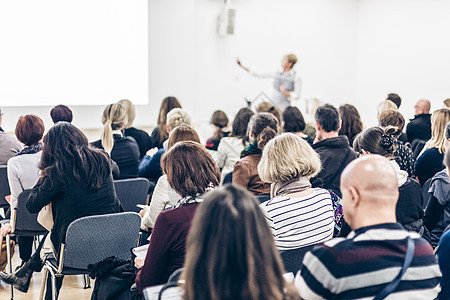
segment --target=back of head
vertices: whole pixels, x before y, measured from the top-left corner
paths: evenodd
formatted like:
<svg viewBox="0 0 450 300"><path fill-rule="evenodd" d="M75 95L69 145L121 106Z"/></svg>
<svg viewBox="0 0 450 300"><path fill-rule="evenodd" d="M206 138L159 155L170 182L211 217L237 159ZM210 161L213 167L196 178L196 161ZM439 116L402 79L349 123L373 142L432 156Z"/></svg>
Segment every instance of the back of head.
<svg viewBox="0 0 450 300"><path fill-rule="evenodd" d="M73 115L72 112L67 106L63 105L57 105L52 109L50 113L53 123L61 122L62 121L71 123L73 119Z"/></svg>
<svg viewBox="0 0 450 300"><path fill-rule="evenodd" d="M39 167L45 175L62 184L67 184L81 182L86 182L89 188L93 190L99 189L105 179L110 176L110 166L107 156L101 150L91 148L86 137L78 128L67 122L59 122L48 131L44 139L44 144L43 151Z"/></svg>
<svg viewBox="0 0 450 300"><path fill-rule="evenodd" d="M211 124L212 124L217 127L217 128L212 138L212 140L220 140L224 135L223 131L222 129L226 128L228 125L229 120L227 116L224 111L218 110L213 113L213 114L211 118Z"/></svg>
<svg viewBox="0 0 450 300"><path fill-rule="evenodd" d="M170 149L175 143L183 141L191 141L195 142L200 143L200 139L197 132L190 126L186 124L182 124L171 131L169 136L168 143L168 149Z"/></svg>
<svg viewBox="0 0 450 300"><path fill-rule="evenodd" d="M434 111L431 117L431 130L432 136L430 140L425 144L424 149L437 148L441 154L445 152L445 140L446 125L450 120L450 110L445 108Z"/></svg>
<svg viewBox="0 0 450 300"><path fill-rule="evenodd" d="M187 239L185 267L182 276L185 280L184 291L184 299L189 300L223 299L252 300L284 299L285 282L282 275L284 270L269 227L255 197L241 187L231 185L227 185L206 194L196 213Z"/></svg>
<svg viewBox="0 0 450 300"><path fill-rule="evenodd" d="M398 109L397 105L393 102L389 100L385 100L378 104L377 109L377 117L378 121L380 119L380 115L385 111L390 110L398 110Z"/></svg>
<svg viewBox="0 0 450 300"><path fill-rule="evenodd" d="M190 196L195 196L198 194L203 194L209 187L213 187L218 185L220 181L220 170L213 159L204 146L198 143L191 141L182 141L174 144L165 154L162 158L161 163L162 170L167 176L169 184L177 193L183 197Z"/></svg>
<svg viewBox="0 0 450 300"><path fill-rule="evenodd" d="M256 111L257 113L264 112L270 113L275 116L279 123L280 125L281 123L281 115L280 110L271 103L266 101L265 101L263 102L262 102L257 106Z"/></svg>
<svg viewBox="0 0 450 300"><path fill-rule="evenodd" d="M379 126L382 127L386 127L391 126L397 128L396 132L393 135L397 138L401 135L405 124L405 120L401 113L399 111L393 110L387 110L383 112L382 112L379 117Z"/></svg>
<svg viewBox="0 0 450 300"><path fill-rule="evenodd" d="M244 140L246 139L247 133L247 129L249 121L251 117L254 113L251 109L247 108L241 108L236 115L233 122L232 127L232 136L240 138Z"/></svg>
<svg viewBox="0 0 450 300"><path fill-rule="evenodd" d="M396 131L398 130L394 127L389 126L385 128L382 128L378 126L374 126L367 129L361 133L355 141L353 145L355 151L361 154L362 150L370 152L372 154L376 154L380 155L389 159L393 158L396 147L396 140L393 135Z"/></svg>
<svg viewBox="0 0 450 300"><path fill-rule="evenodd" d="M306 125L305 121L301 112L297 107L293 106L288 106L283 112L282 116L284 123L284 127L283 125L284 132L291 132L295 133L297 132L301 132L305 129Z"/></svg>
<svg viewBox="0 0 450 300"><path fill-rule="evenodd" d="M340 126L340 118L338 110L333 106L329 104L325 104L325 105L319 107L316 111L315 116L315 120L322 128L325 132L336 132L339 130Z"/></svg>
<svg viewBox="0 0 450 300"><path fill-rule="evenodd" d="M450 109L450 98L447 99L442 102L444 102L444 106L449 109Z"/></svg>
<svg viewBox="0 0 450 300"><path fill-rule="evenodd" d="M136 114L135 106L134 105L131 101L126 99L123 99L118 102L118 103L125 107L125 108L127 112L127 119L128 121L126 125L124 126L127 128L131 128L135 118Z"/></svg>
<svg viewBox="0 0 450 300"><path fill-rule="evenodd" d="M341 106L340 105L339 110L340 118L342 121L341 127L339 131L339 135L346 135L351 143L356 135L363 130L363 125L358 111L353 105L345 104Z"/></svg>
<svg viewBox="0 0 450 300"><path fill-rule="evenodd" d="M263 149L266 144L270 140L275 137L278 131L278 122L274 115L267 113L258 113L252 116L249 123L248 128L248 135L251 139L250 142L257 146L259 149ZM249 135L252 134L252 136Z"/></svg>
<svg viewBox="0 0 450 300"><path fill-rule="evenodd" d="M35 145L41 140L42 140L45 128L42 119L35 115L26 115L20 117L16 125L15 134L18 140L22 143L27 146Z"/></svg>
<svg viewBox="0 0 450 300"><path fill-rule="evenodd" d="M182 124L192 125L191 124L191 119L189 115L183 109L179 108L175 108L168 112L168 113L166 117L167 122L166 124L169 128L169 130L171 130Z"/></svg>
<svg viewBox="0 0 450 300"><path fill-rule="evenodd" d="M396 104L397 108L400 108L402 100L401 99L399 95L394 93L389 93L387 96L386 100L389 100Z"/></svg>
<svg viewBox="0 0 450 300"><path fill-rule="evenodd" d="M167 119L166 119L168 112L175 108L180 108L182 107L178 99L172 96L170 96L163 99L159 112L157 121L159 133L160 133L160 143L162 143L168 136L168 134L166 130Z"/></svg>
<svg viewBox="0 0 450 300"><path fill-rule="evenodd" d="M112 130L118 130L122 128L126 125L128 121L127 116L127 112L124 106L118 103L114 103L109 105L104 109L102 117L102 122L104 126L103 129L101 139L102 146L108 154L111 154L114 144L114 140Z"/></svg>
<svg viewBox="0 0 450 300"><path fill-rule="evenodd" d="M297 62L297 56L295 54L291 53L290 53L285 56L288 62L292 64L292 68Z"/></svg>
<svg viewBox="0 0 450 300"><path fill-rule="evenodd" d="M263 181L271 183L276 182L284 183L300 177L310 178L316 176L321 171L321 164L320 157L304 139L292 133L283 133L268 142L263 151L261 159L258 166L258 174Z"/></svg>

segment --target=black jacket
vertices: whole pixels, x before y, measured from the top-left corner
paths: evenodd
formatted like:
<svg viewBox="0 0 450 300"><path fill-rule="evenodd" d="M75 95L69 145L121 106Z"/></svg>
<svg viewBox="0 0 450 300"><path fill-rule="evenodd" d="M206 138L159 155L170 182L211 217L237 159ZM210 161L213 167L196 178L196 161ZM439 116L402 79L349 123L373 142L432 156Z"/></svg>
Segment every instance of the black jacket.
<svg viewBox="0 0 450 300"><path fill-rule="evenodd" d="M140 155L140 159L142 159L146 153L151 147L152 146L152 142L150 137L145 131L132 127L123 130L124 136L129 136L133 138L137 142L139 149Z"/></svg>
<svg viewBox="0 0 450 300"><path fill-rule="evenodd" d="M427 141L431 138L431 114L421 114L414 117L414 119L411 119L406 128L407 141L411 143L416 139Z"/></svg>
<svg viewBox="0 0 450 300"><path fill-rule="evenodd" d="M332 191L341 197L340 186L340 176L345 166L357 157L357 153L350 148L348 138L343 135L337 137L325 139L312 145L313 149L319 154L322 162L322 170L317 176L311 179L311 183L313 187L321 187Z"/></svg>

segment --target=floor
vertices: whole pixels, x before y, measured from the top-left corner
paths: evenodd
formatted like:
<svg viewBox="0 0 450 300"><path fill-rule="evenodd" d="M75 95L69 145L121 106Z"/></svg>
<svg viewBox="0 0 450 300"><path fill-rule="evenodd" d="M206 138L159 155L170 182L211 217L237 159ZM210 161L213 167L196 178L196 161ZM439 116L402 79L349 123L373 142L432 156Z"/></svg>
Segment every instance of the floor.
<svg viewBox="0 0 450 300"><path fill-rule="evenodd" d="M63 285L58 299L65 300L79 300L90 299L93 288L94 282L95 281L91 280L91 288L87 289L84 289L83 278L82 276L66 276L64 279ZM31 282L30 287L27 293L22 293L15 289L14 290L14 299L19 300L26 299L28 300L33 299L39 299L40 290L43 276L43 271L38 273L34 273ZM3 281L0 281L0 299L5 300L10 299L10 286L5 284ZM20 264L20 259L18 253L18 249L16 245L15 253L13 257L13 269ZM9 270L9 266L7 266L7 270Z"/></svg>

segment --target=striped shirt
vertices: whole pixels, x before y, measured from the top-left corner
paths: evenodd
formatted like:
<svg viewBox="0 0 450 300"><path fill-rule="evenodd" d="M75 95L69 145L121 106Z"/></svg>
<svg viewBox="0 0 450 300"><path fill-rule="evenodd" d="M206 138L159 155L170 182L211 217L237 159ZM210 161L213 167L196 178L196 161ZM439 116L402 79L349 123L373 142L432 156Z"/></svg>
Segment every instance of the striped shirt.
<svg viewBox="0 0 450 300"><path fill-rule="evenodd" d="M327 242L323 245L316 247L305 255L302 268L296 276L295 284L302 298L307 300L312 299L372 299L390 282L400 273L406 253L408 235L414 240L415 244L414 256L410 266L403 275L397 289L385 299L436 299L440 289L439 285L441 274L434 255L431 246L415 232L405 231L399 223L388 223L363 227L351 232L346 238L337 238Z"/></svg>
<svg viewBox="0 0 450 300"><path fill-rule="evenodd" d="M264 212L267 220L272 231L277 248L281 251L299 248L306 246L324 242L332 238L334 230L334 215L332 202L330 192L321 188L315 188L312 194L302 197L296 198L284 196L279 196L265 202L260 205Z"/></svg>

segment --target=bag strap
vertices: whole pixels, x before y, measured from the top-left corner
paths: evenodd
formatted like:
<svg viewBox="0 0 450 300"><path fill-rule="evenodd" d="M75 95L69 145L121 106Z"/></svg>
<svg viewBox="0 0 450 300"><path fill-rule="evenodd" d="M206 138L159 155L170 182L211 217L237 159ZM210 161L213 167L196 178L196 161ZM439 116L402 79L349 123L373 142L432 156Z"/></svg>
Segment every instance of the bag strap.
<svg viewBox="0 0 450 300"><path fill-rule="evenodd" d="M410 265L412 261L415 247L415 244L413 240L410 236L408 236L407 241L407 250L406 254L402 268L400 272L396 277L395 279L385 286L381 292L373 299L376 300L380 300L384 299L390 294L395 291L399 284L401 280L402 275L403 276L407 269Z"/></svg>
<svg viewBox="0 0 450 300"><path fill-rule="evenodd" d="M158 300L162 300L162 296L165 290L170 289L168 288L176 287L178 286L178 282L169 282L167 283L163 286L159 292L158 296Z"/></svg>

